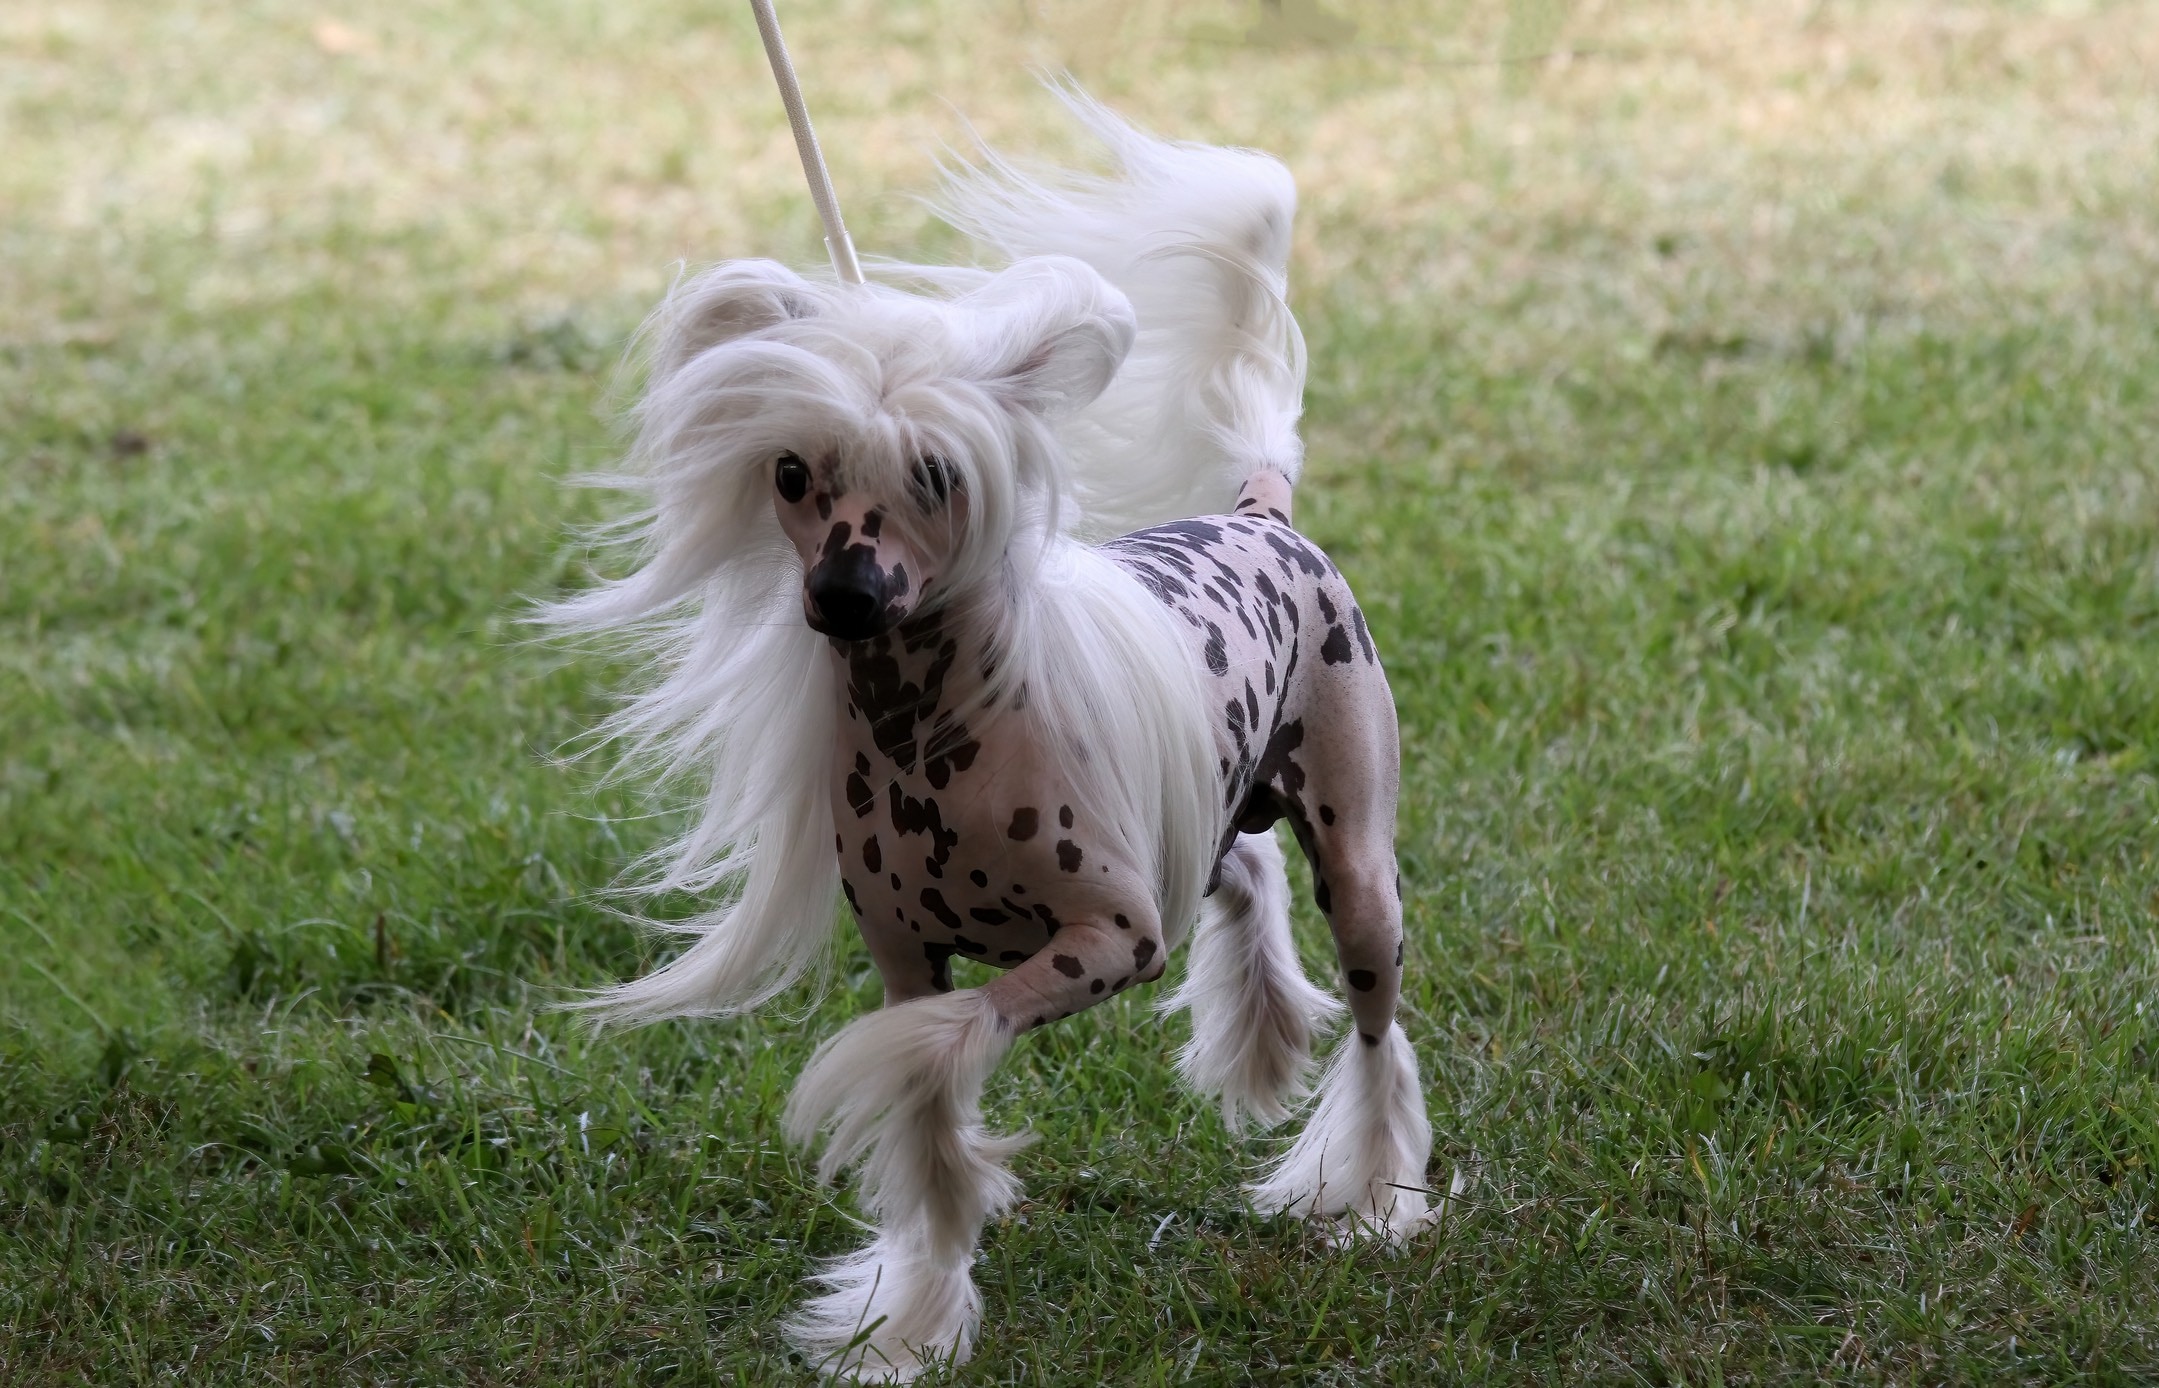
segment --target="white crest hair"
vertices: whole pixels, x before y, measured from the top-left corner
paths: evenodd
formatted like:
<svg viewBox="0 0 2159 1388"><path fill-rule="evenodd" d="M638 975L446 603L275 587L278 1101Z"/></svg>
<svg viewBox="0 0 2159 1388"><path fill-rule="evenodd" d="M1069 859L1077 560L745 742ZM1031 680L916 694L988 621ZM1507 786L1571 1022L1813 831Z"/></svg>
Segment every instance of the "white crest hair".
<svg viewBox="0 0 2159 1388"><path fill-rule="evenodd" d="M1174 617L1125 571L1083 541L1183 515L1227 510L1242 480L1263 467L1295 476L1304 355L1282 296L1294 191L1286 170L1263 155L1155 140L1070 89L1063 98L1120 163L1121 177L1033 182L998 160L952 175L950 218L1016 260L1002 271L885 264L872 285L843 285L760 260L729 262L678 283L643 329L648 378L626 469L603 479L645 500L611 535L634 556L633 571L541 611L556 629L624 639L650 672L601 731L626 750L626 765L702 782L701 811L679 836L650 855L636 890L716 895L710 909L666 926L694 942L667 966L599 995L590 1005L624 1020L748 1011L815 965L832 935L840 888L830 818L838 684L827 642L800 615L801 564L773 515L770 468L779 452L824 449L842 458L848 484L897 498L922 454L945 458L966 501L964 526L921 535L951 518L894 517L948 556L920 611L941 603L958 616L961 643L987 657L995 674L965 714L1024 718L1022 734L1051 751L1092 823L1117 826L1156 883L1165 934L1175 940L1194 917L1225 828L1214 781L1214 739L1199 674Z"/></svg>

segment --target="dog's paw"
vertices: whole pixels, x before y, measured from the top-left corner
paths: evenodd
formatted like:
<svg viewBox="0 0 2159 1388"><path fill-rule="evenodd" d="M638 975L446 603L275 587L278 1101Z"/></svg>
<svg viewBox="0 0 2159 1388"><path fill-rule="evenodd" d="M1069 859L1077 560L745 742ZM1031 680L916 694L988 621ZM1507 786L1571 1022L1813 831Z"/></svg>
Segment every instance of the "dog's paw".
<svg viewBox="0 0 2159 1388"><path fill-rule="evenodd" d="M1395 1199L1309 1220L1315 1236L1330 1247L1376 1246L1397 1251L1418 1235L1437 1226L1439 1213L1430 1207L1423 1191L1388 1191Z"/></svg>
<svg viewBox="0 0 2159 1388"><path fill-rule="evenodd" d="M930 1368L966 1362L980 1313L980 1297L972 1282L967 1259L938 1259L904 1240L881 1235L864 1247L827 1264L813 1278L826 1290L806 1303L789 1323L789 1338L822 1374L850 1382L907 1382Z"/></svg>

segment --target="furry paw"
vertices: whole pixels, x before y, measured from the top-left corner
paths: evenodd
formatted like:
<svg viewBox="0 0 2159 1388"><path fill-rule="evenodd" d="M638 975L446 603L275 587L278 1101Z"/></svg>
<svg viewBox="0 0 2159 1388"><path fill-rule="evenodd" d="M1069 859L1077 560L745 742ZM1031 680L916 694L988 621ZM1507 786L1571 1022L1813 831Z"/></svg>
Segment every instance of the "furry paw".
<svg viewBox="0 0 2159 1388"><path fill-rule="evenodd" d="M1289 898L1282 851L1271 833L1243 835L1223 861L1221 886L1205 908L1181 985L1161 1002L1161 1011L1190 1010L1192 1032L1176 1063L1193 1090L1218 1099L1226 1124L1234 1131L1253 1124L1267 1128L1286 1120L1309 1091L1313 1040L1342 1010L1340 1003L1307 980L1299 964L1290 925Z"/></svg>
<svg viewBox="0 0 2159 1388"><path fill-rule="evenodd" d="M1423 1178L1432 1143L1413 1052L1399 1028L1394 1026L1381 1046L1365 1047L1352 1035L1339 1047L1320 1088L1320 1097L1300 1135L1248 1191L1258 1211L1327 1221L1325 1237L1337 1244L1372 1238L1397 1245L1426 1224L1430 1204Z"/></svg>
<svg viewBox="0 0 2159 1388"><path fill-rule="evenodd" d="M822 1374L854 1381L905 1383L932 1366L963 1364L969 1356L982 1302L964 1260L937 1259L905 1237L882 1234L865 1247L826 1265L813 1279L826 1290L808 1302L787 1324L788 1337Z"/></svg>

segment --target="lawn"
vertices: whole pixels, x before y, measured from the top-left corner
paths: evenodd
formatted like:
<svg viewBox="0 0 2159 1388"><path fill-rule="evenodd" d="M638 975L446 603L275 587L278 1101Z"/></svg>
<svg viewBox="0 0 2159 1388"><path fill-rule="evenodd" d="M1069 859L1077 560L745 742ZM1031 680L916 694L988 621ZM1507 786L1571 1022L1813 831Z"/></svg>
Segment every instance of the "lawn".
<svg viewBox="0 0 2159 1388"><path fill-rule="evenodd" d="M1175 1086L1158 985L1027 1038L991 1086L993 1119L1039 1134L1017 1161L1029 1203L984 1236L985 1334L957 1383L2148 1382L2159 1376L2159 109L2159 27L2148 4L1334 2L1356 33L1302 41L1253 3L840 1L785 16L863 250L933 256L952 247L913 201L960 118L1019 150L1068 150L1027 65L1067 65L1128 114L1170 132L1276 150L1305 189L1294 291L1314 360L1300 520L1358 585L1394 681L1404 737L1409 1026L1427 1076L1446 1219L1401 1255L1339 1250L1241 1208L1237 1183L1263 1151ZM816 232L745 7L726 0L397 0L336 12L283 1L10 0L0 20L0 1372L7 1384L812 1382L774 1331L813 1258L853 1243L849 1211L775 1131L788 1084L816 1041L878 996L866 957L844 934L829 981L758 1018L593 1034L555 1003L647 966L667 948L611 914L607 888L681 803L574 753L626 672L537 641L520 616L588 571L572 532L616 503L566 483L616 448L623 342L683 259L817 256Z"/></svg>

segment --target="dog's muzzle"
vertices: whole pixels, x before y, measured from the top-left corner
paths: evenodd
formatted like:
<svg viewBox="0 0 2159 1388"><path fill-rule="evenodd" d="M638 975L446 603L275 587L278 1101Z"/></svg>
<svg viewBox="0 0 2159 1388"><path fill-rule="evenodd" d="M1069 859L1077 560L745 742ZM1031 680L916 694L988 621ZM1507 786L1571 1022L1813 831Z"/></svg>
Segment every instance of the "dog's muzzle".
<svg viewBox="0 0 2159 1388"><path fill-rule="evenodd" d="M852 641L874 637L889 629L896 616L892 602L894 585L890 576L876 561L876 551L866 546L851 546L816 565L806 577L807 620L812 629L836 639Z"/></svg>

